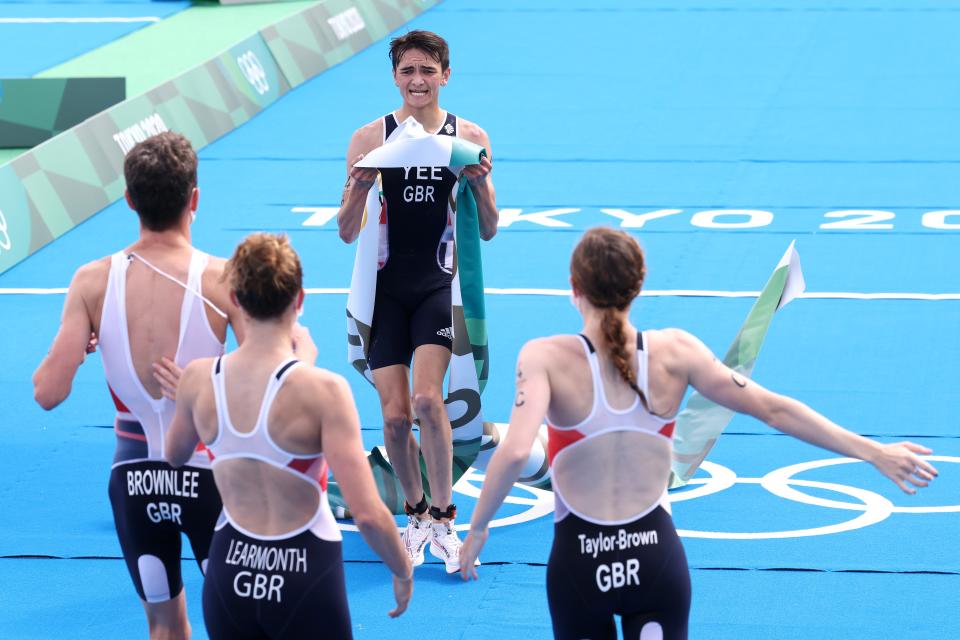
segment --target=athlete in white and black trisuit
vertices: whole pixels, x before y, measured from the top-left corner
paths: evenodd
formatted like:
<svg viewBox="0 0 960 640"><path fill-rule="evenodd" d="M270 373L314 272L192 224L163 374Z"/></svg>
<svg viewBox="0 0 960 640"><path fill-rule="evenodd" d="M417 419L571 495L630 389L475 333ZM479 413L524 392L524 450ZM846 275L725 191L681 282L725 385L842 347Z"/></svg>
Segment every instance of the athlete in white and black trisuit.
<svg viewBox="0 0 960 640"><path fill-rule="evenodd" d="M348 148L348 177L337 219L342 240L353 243L360 231L367 193L378 177L378 170L353 167L364 155L388 141L400 123L412 116L430 133L462 137L486 148L487 156L478 164L465 167L460 177L442 167L414 167L380 170L382 193L381 224L387 225L386 242L382 242L368 359L381 403L387 452L403 489L409 519L403 538L414 566L421 564L428 541L434 555L444 560L448 573L457 572L460 541L452 525L457 511L452 502L452 433L443 398L442 383L450 361L452 345L451 294L453 230L451 224L458 180L466 178L478 204L480 237L487 241L495 235L499 216L490 174L492 157L489 139L480 127L439 108L439 90L450 78L449 51L444 39L427 31L412 31L391 41L390 52L394 79L403 100L401 108L356 130ZM428 506L421 479L419 455L422 450L431 492ZM411 431L414 410L420 425L420 445ZM410 379L411 359L413 363L413 389L411 405Z"/></svg>
<svg viewBox="0 0 960 640"><path fill-rule="evenodd" d="M49 352L33 376L36 401L49 411L69 395L74 376L85 355L99 344L110 394L116 407L116 448L109 483L109 493L120 546L137 592L143 602L152 638L187 638L190 633L181 573L181 531L187 535L199 566L204 569L213 529L221 507L205 451L192 451L189 465L175 471L164 460L164 437L174 413L174 405L163 387L167 370L175 372L194 358L223 354L227 325L231 323L239 340L242 336L239 311L230 301L227 287L221 280L224 261L197 250L191 245L191 226L200 196L196 184L197 157L188 140L177 133L164 133L136 145L125 158L126 199L140 219L140 240L122 251L80 267L74 276L67 294L60 328Z"/></svg>
<svg viewBox="0 0 960 640"><path fill-rule="evenodd" d="M412 567L396 534L395 522L379 497L362 445L358 416L349 387L344 378L313 366L317 351L307 332L295 322L304 297L300 261L285 237L254 233L241 243L226 267L231 291L243 311L247 333L245 343L226 356L196 360L184 369L177 390L177 412L167 437L166 457L174 467L186 463L202 439L213 459L213 474L223 500L223 516L212 541L203 595L204 620L212 639L319 638L344 639L352 637L341 551L341 535L327 499L328 463L362 534L393 573L397 606L389 615L398 617L406 608L412 592Z"/></svg>
<svg viewBox="0 0 960 640"><path fill-rule="evenodd" d="M535 339L523 346L518 360L515 399L509 431L492 458L461 556L463 578L477 577L471 563L487 540L489 522L524 466L540 425L546 416L549 434L548 450L556 508L554 542L547 569L547 591L555 638L597 640L617 637L614 615L621 616L623 638L687 639L690 583L684 551L672 522L666 489L670 470L674 421L689 385L724 407L754 416L781 431L834 452L868 461L907 493L916 492L907 483L923 487L938 473L918 455L932 452L911 442L883 445L843 429L797 400L776 394L728 369L697 338L679 329L637 331L628 320L631 303L639 293L645 275L643 254L633 236L604 227L588 230L574 251L570 268L574 302L584 319L582 334Z"/></svg>

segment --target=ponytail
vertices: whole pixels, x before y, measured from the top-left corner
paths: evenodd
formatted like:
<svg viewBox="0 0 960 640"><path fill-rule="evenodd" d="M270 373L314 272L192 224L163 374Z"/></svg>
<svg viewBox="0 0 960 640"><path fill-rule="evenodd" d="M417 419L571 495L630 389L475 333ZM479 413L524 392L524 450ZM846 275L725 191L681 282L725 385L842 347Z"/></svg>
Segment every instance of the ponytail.
<svg viewBox="0 0 960 640"><path fill-rule="evenodd" d="M627 233L603 227L596 227L587 231L574 250L571 260L571 282L574 288L603 313L601 326L603 337L614 364L623 379L646 404L646 399L638 386L627 350L623 324L618 315L627 310L640 291L646 274L644 256L638 242Z"/></svg>
<svg viewBox="0 0 960 640"><path fill-rule="evenodd" d="M623 323L618 319L615 308L609 307L603 309L603 314L601 324L604 339L614 365L619 372L622 378L635 393L645 402L646 400L638 386L635 372L633 371L626 347L626 337L623 330Z"/></svg>

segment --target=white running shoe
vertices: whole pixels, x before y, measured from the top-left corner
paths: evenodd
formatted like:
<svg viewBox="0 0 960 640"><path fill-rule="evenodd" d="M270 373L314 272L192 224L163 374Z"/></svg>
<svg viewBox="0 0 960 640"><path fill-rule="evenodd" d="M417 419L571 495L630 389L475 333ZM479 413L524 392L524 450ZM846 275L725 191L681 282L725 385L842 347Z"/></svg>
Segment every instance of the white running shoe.
<svg viewBox="0 0 960 640"><path fill-rule="evenodd" d="M421 565L424 561L424 550L428 541L430 540L432 532L430 519L424 519L422 520L414 515L408 515L408 523L405 529L400 535L409 558L414 567Z"/></svg>
<svg viewBox="0 0 960 640"><path fill-rule="evenodd" d="M430 550L432 555L444 561L447 575L460 571L460 560L459 555L462 544L460 539L454 528L454 521L445 522L433 522ZM474 566L481 566L478 558Z"/></svg>

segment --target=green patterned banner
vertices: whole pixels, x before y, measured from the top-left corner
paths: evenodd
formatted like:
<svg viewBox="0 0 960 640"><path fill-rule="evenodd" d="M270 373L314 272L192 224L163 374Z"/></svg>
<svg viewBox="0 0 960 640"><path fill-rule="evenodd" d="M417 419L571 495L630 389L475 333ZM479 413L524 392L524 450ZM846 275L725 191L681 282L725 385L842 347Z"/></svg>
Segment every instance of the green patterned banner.
<svg viewBox="0 0 960 640"><path fill-rule="evenodd" d="M804 290L805 285L798 255L792 242L753 306L723 360L728 367L747 377L751 375L768 329L775 313L782 308ZM707 399L698 393L693 393L678 417L673 441L673 461L669 487L677 488L685 485L695 473L733 417L734 412Z"/></svg>
<svg viewBox="0 0 960 640"><path fill-rule="evenodd" d="M198 150L239 126L299 84L363 49L434 4L438 0L329 0L310 7L259 32L212 59L146 93L120 103L0 166L0 274L121 197L124 189L122 167L125 154L138 142L169 129L185 134Z"/></svg>
<svg viewBox="0 0 960 640"><path fill-rule="evenodd" d="M0 273L122 196L124 188L122 168L125 155L136 143L163 131L174 130L185 134L197 148L201 148L245 122L290 89L258 33L217 57L142 95L123 102L16 158L0 169L0 174L13 182L0 192L0 209L3 213L11 246L4 251L0 243Z"/></svg>
<svg viewBox="0 0 960 640"><path fill-rule="evenodd" d="M293 87L354 55L421 13L437 4L439 0L372 0L365 2L342 0L326 0L261 32L281 68Z"/></svg>
<svg viewBox="0 0 960 640"><path fill-rule="evenodd" d="M88 118L126 99L126 83L123 77L104 77L100 78L40 78L0 79L0 148L28 148L33 147L79 124Z"/></svg>

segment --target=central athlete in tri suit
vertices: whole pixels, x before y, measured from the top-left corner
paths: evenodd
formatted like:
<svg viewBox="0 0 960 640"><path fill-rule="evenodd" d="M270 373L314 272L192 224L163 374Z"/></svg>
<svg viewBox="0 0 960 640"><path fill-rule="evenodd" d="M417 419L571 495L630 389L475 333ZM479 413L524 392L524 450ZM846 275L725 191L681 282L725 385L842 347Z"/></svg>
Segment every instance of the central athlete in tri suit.
<svg viewBox="0 0 960 640"><path fill-rule="evenodd" d="M177 413L167 437L167 458L175 467L187 463L201 438L213 458L213 474L223 499L223 516L212 541L203 595L204 619L210 638L229 640L324 638L343 640L352 637L341 551L341 535L327 498L328 463L363 536L393 572L397 607L390 614L395 617L404 611L412 593L412 568L396 532L394 520L379 497L363 448L357 414L346 380L312 365L318 352L304 329L297 338L297 313L303 301L301 262L285 237L254 233L240 244L227 266L231 292L245 313L246 341L235 351L225 356L196 360L184 370L177 390Z"/></svg>
<svg viewBox="0 0 960 640"><path fill-rule="evenodd" d="M547 569L547 593L555 638L602 640L617 638L614 615L621 616L623 637L644 640L681 640L687 638L691 590L685 555L671 517L667 490L675 419L689 385L724 407L751 415L788 434L837 453L866 460L908 493L916 492L905 483L924 487L938 472L916 454L930 454L930 450L910 442L882 445L843 429L800 402L769 391L727 368L693 335L677 329L639 332L628 323L630 304L639 293L645 274L644 257L634 237L613 229L596 228L587 232L572 254L571 269L574 302L584 319L583 333L532 340L523 347L518 360L516 394L508 435L494 453L462 552L461 571L464 579L477 575L472 563L487 539L490 520L522 470L540 425L546 416L549 434L548 448L555 502L555 535Z"/></svg>
<svg viewBox="0 0 960 640"><path fill-rule="evenodd" d="M479 164L466 167L460 177L443 167L412 167L380 170L386 239L381 249L368 359L382 406L386 450L403 489L409 519L402 537L415 567L423 562L425 546L430 543L431 553L444 561L449 574L458 571L460 541L452 525L457 511L452 502L452 437L441 386L450 361L452 345L451 294L452 270L452 209L459 179L467 179L477 202L481 238L488 240L496 234L498 215L490 172L490 140L480 127L439 108L439 90L450 78L448 45L439 35L424 31L412 31L391 41L390 52L394 79L403 100L401 108L356 130L348 146L348 178L338 218L341 239L352 243L359 234L367 193L377 178L377 170L352 166L367 153L389 141L399 125L411 115L429 132L439 135L458 136L485 147L488 155ZM427 504L421 479L419 456L422 450L431 492L431 505ZM421 427L419 445L411 430L414 411ZM410 387L411 359L413 383L412 406Z"/></svg>
<svg viewBox="0 0 960 640"><path fill-rule="evenodd" d="M79 268L68 290L60 328L50 351L34 374L35 398L47 410L65 400L84 355L99 343L109 390L116 407L116 447L109 484L109 494L120 545L137 592L143 602L152 638L185 638L190 636L181 572L181 531L187 535L201 570L205 568L208 549L221 504L204 450L192 451L188 466L176 470L164 461L164 436L175 410L165 387L165 375L194 359L223 353L228 322L241 339L240 314L221 279L224 262L192 247L190 229L200 197L196 185L197 158L188 140L177 133L164 133L137 144L124 159L128 203L140 219L140 240L122 251Z"/></svg>

